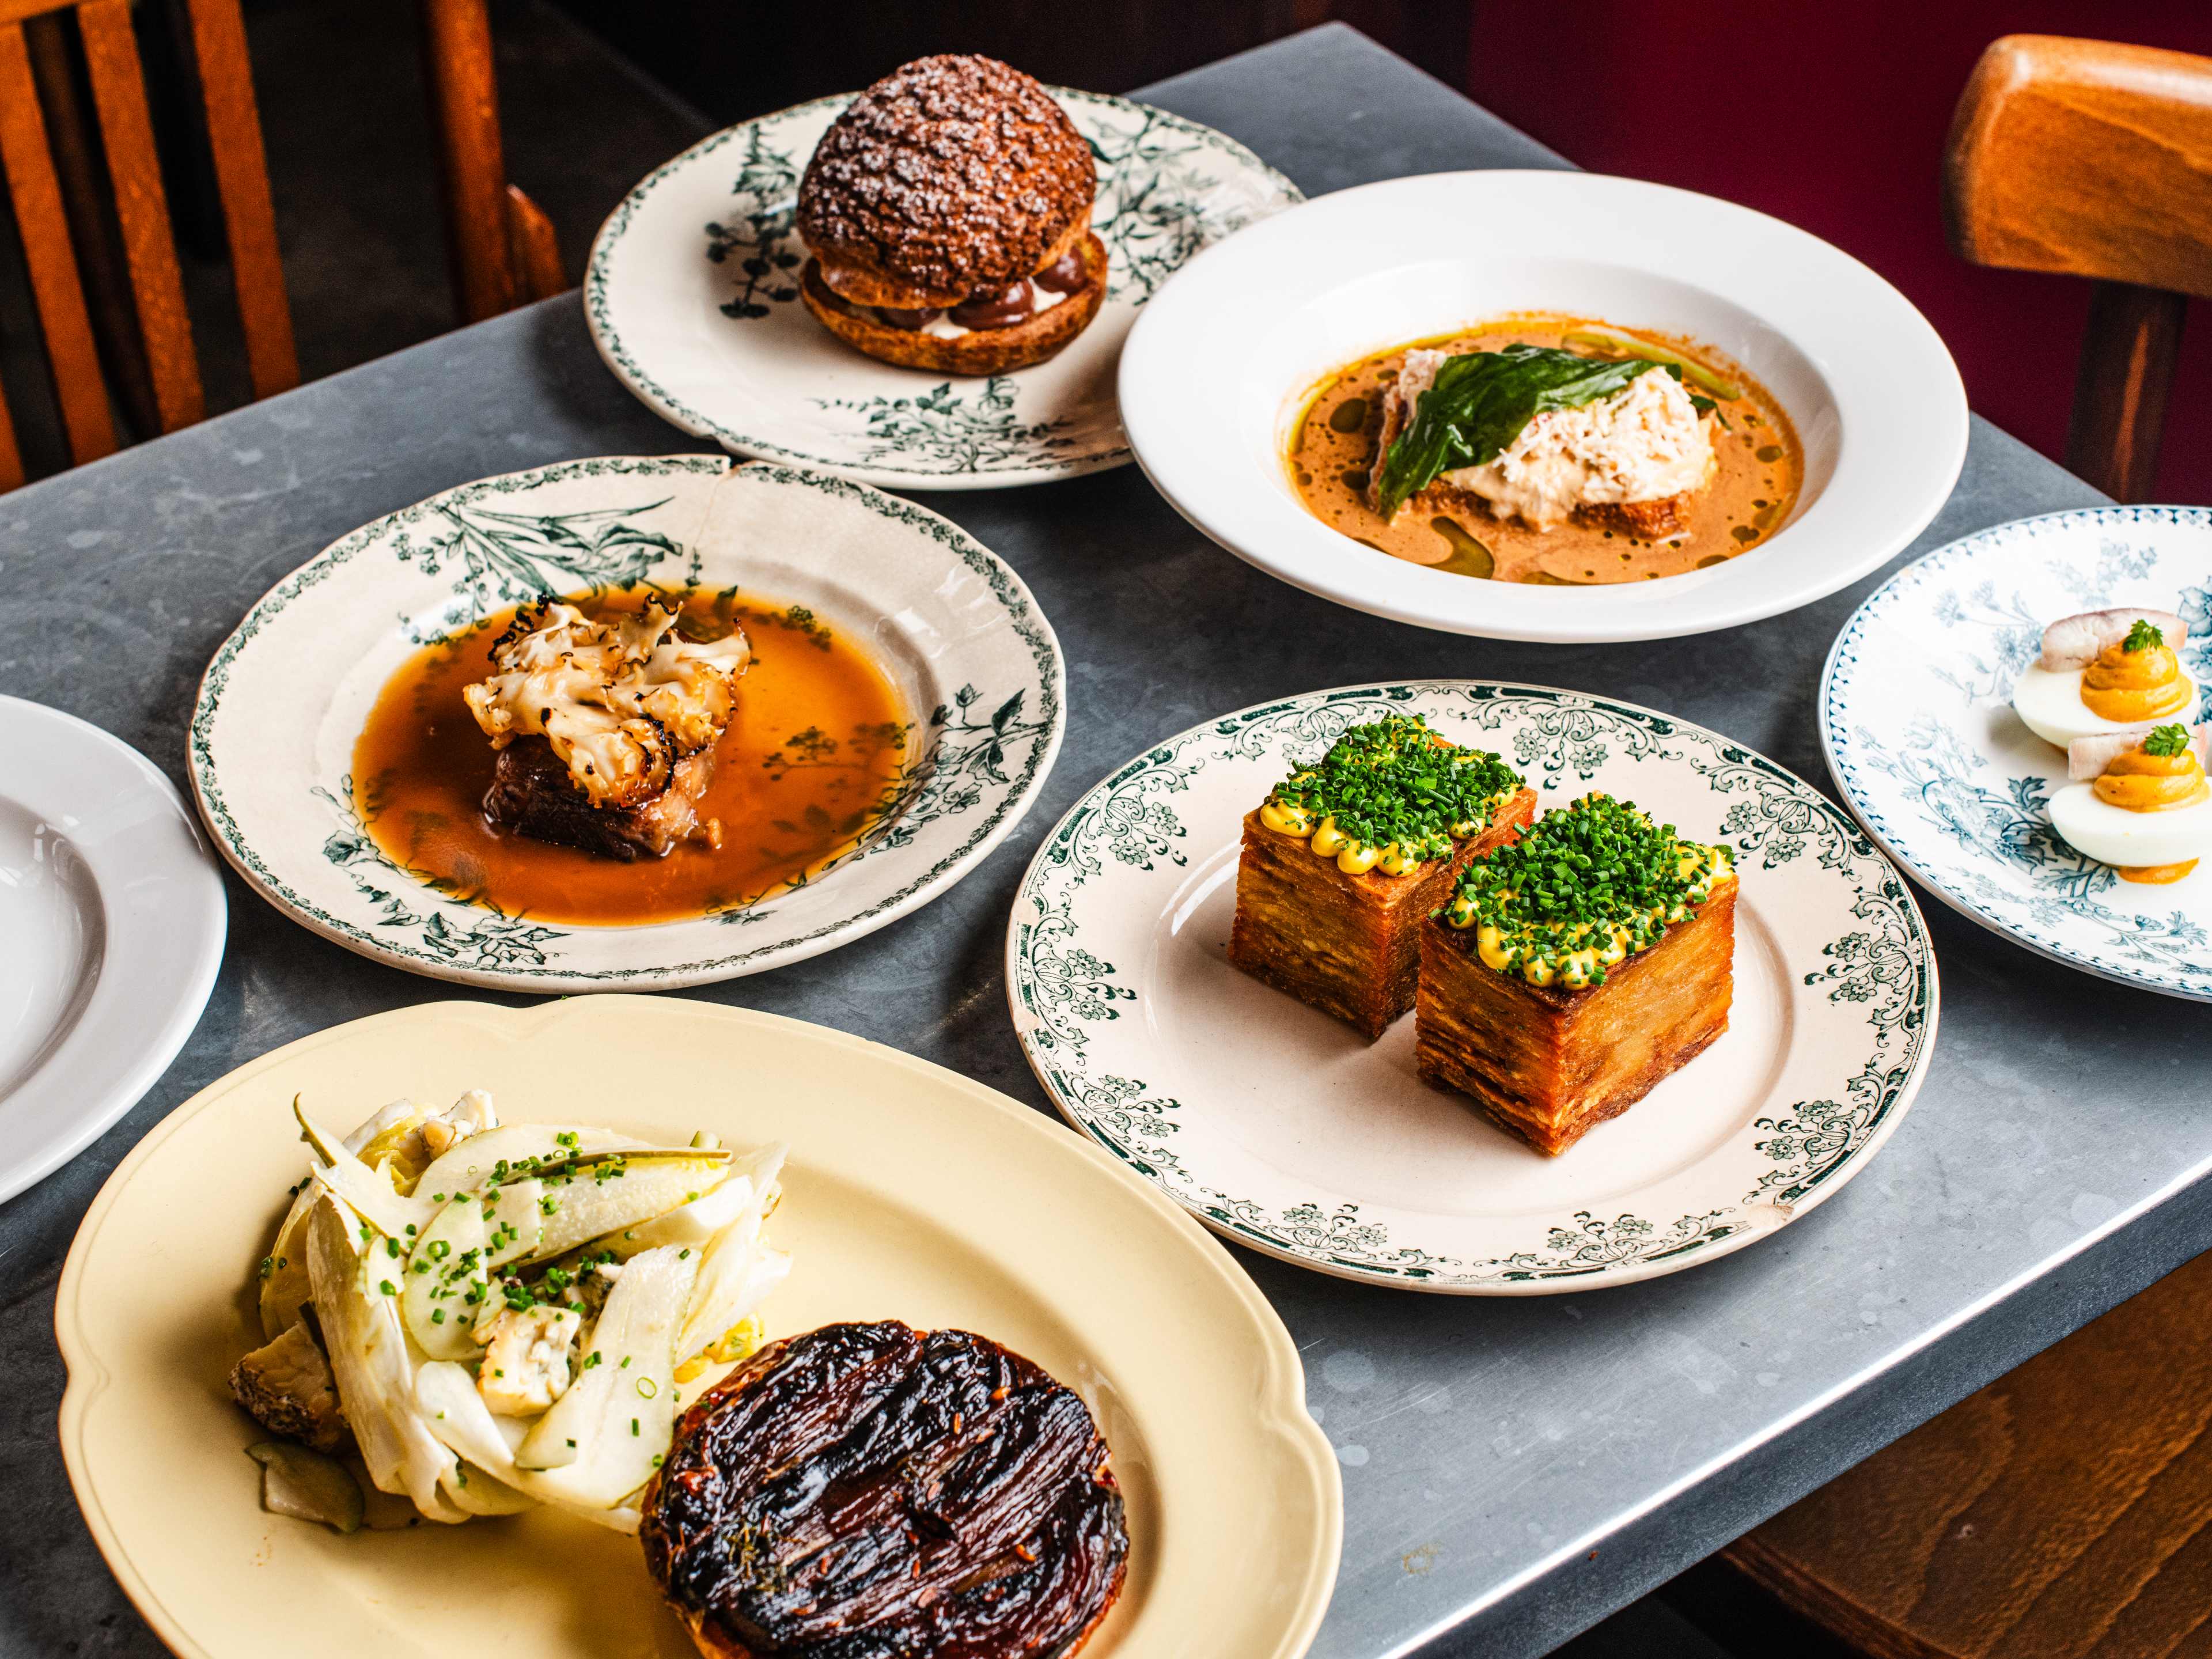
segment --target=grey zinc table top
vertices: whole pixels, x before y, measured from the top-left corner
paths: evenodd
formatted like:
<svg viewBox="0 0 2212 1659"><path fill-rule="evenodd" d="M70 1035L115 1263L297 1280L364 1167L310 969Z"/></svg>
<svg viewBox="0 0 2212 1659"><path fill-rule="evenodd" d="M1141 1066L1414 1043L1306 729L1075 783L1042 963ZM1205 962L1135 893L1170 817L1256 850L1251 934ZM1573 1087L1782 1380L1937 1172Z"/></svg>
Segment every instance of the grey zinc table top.
<svg viewBox="0 0 2212 1659"><path fill-rule="evenodd" d="M1347 1525L1340 1580L1316 1655L1366 1659L1418 1651L1540 1654L2137 1289L2212 1241L2212 1111L2182 1053L2212 1035L2212 1012L2068 973L1928 902L1946 995L1938 1049L1918 1105L1869 1173L1805 1220L1753 1249L1657 1283L1541 1300L1455 1300L1364 1288L1240 1253L1304 1351L1312 1407L1341 1458ZM1650 704L1733 735L1824 786L1813 696L1828 642L1874 581L1755 627L1685 641L1585 648L1499 644L1426 633L1336 608L1271 580L1203 541L1130 468L1039 489L927 497L1018 567L1054 623L1070 659L1068 739L1044 799L1011 842L950 895L902 923L823 958L690 994L845 1028L954 1067L1044 1109L1005 1011L1000 953L1014 886L1042 834L1085 787L1151 742L1218 712L1327 684L1462 674L1556 684ZM697 448L634 402L600 367L573 295L477 326L0 499L0 689L68 708L137 744L184 787L185 728L199 672L252 600L325 543L368 519L469 478L575 456ZM152 1125L198 1088L273 1047L337 1022L457 992L355 957L286 921L232 878L229 956L200 1030L147 1099L72 1165L0 1211L0 1654L159 1653L107 1573L76 1514L55 1442L64 1375L50 1327L55 1283L76 1223L106 1174ZM1312 194L1407 172L1565 163L1345 28L1328 27L1164 83L1148 96L1238 137ZM1992 522L2100 499L2000 432L1977 421L1962 483L1910 556Z"/></svg>

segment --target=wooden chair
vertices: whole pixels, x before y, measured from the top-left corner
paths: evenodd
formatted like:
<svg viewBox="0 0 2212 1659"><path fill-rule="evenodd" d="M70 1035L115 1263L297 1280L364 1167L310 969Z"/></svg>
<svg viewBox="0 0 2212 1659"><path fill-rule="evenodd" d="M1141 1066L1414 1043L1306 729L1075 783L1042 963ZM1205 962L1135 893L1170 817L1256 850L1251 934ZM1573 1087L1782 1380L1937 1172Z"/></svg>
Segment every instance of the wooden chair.
<svg viewBox="0 0 2212 1659"><path fill-rule="evenodd" d="M128 0L0 0L0 151L69 453L79 465L112 452L118 444L112 413L27 34L59 12L75 11L125 256L137 331L161 431L200 420L206 408ZM299 377L239 0L185 0L254 394L262 397L297 384ZM24 472L12 422L0 396L0 489L21 484Z"/></svg>
<svg viewBox="0 0 2212 1659"><path fill-rule="evenodd" d="M1728 1547L1728 1564L1852 1651L1878 1659L2177 1659L2212 1654L2212 1254L2205 1255L1896 1443Z"/></svg>
<svg viewBox="0 0 2212 1659"><path fill-rule="evenodd" d="M2076 274L2095 279L2068 440L2069 468L2123 502L2144 500L2152 489L2164 414L2188 297L2212 298L2212 59L2161 50L2050 36L2014 35L1993 42L1973 70L1955 114L1945 161L1945 208L1954 246L1965 258L1983 265Z"/></svg>
<svg viewBox="0 0 2212 1659"><path fill-rule="evenodd" d="M130 0L0 0L0 150L69 456L77 465L113 452L119 441L111 394L141 434L172 431L204 417L206 404ZM565 286L550 221L505 174L486 0L421 0L425 60L438 138L453 281L459 320L472 323ZM187 22L254 398L296 386L300 377L240 0L172 0ZM0 490L21 484L25 471L4 392L0 392ZM73 13L98 131L81 107L62 20Z"/></svg>
<svg viewBox="0 0 2212 1659"><path fill-rule="evenodd" d="M550 297L567 288L552 223L532 199L507 179L499 121L492 42L486 0L421 0L425 59L438 135L449 257L457 307L464 322L479 321L532 301Z"/></svg>

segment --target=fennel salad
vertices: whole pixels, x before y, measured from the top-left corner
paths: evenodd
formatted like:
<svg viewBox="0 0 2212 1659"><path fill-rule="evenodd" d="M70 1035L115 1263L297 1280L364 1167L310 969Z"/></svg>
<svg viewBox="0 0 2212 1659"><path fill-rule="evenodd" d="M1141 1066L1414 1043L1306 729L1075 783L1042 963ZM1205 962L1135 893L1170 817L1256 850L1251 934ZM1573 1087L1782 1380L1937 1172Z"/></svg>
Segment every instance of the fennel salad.
<svg viewBox="0 0 2212 1659"><path fill-rule="evenodd" d="M248 1449L263 1468L264 1506L350 1532L383 1511L448 1523L546 1505L623 1533L637 1530L636 1494L662 1462L672 1440L679 1385L758 1345L758 1305L788 1273L791 1258L767 1244L763 1228L779 1200L782 1146L739 1153L703 1131L685 1146L654 1145L586 1125L501 1124L489 1094L473 1090L443 1111L396 1101L341 1138L293 1104L310 1158L258 1276L264 1345L240 1358L230 1382L238 1401L277 1438ZM351 1450L367 1485L339 1458Z"/></svg>

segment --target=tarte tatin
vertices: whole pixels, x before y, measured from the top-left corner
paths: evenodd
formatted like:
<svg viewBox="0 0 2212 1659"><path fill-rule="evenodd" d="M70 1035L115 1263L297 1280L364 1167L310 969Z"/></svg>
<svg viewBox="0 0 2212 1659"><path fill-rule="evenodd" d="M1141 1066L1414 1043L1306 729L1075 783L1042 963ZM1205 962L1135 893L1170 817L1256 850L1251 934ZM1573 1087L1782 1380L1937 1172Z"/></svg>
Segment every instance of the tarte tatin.
<svg viewBox="0 0 2212 1659"><path fill-rule="evenodd" d="M1803 480L1802 451L1785 412L1740 368L1698 343L1571 315L1518 313L1364 358L1328 376L1313 393L1294 429L1286 464L1300 501L1320 519L1354 539L1400 559L1467 576L1546 585L1585 586L1663 578L1721 563L1758 545L1788 520Z"/></svg>
<svg viewBox="0 0 2212 1659"><path fill-rule="evenodd" d="M887 674L849 635L806 610L736 590L670 592L645 586L504 611L416 653L386 684L355 747L354 802L370 837L393 863L433 886L507 913L568 924L635 925L731 912L812 878L896 814L915 767L911 720Z"/></svg>

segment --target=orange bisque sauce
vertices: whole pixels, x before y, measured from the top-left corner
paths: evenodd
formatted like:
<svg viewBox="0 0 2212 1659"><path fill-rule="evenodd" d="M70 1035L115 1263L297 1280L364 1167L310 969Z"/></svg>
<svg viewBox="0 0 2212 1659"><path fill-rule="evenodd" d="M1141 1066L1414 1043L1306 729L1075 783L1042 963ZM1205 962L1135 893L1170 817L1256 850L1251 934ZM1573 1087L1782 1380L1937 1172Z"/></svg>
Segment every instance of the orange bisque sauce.
<svg viewBox="0 0 2212 1659"><path fill-rule="evenodd" d="M1694 341L1550 312L1500 316L1446 336L1410 342L1337 369L1314 391L1293 430L1285 462L1297 498L1314 516L1352 539L1400 559L1465 576L1550 586L1593 586L1658 579L1720 564L1759 544L1787 520L1803 484L1802 449L1785 411L1737 365ZM1430 347L1455 354L1497 350L1515 343L1591 351L1577 337L1592 331L1644 343L1686 358L1741 394L1727 399L1701 384L1685 388L1717 403L1707 425L1717 463L1710 481L1693 497L1680 533L1648 538L1572 519L1546 531L1474 507L1443 513L1417 498L1388 523L1370 506L1366 489L1378 455L1383 397L1412 349Z"/></svg>
<svg viewBox="0 0 2212 1659"><path fill-rule="evenodd" d="M480 811L496 755L464 703L461 689L492 672L489 649L516 615L507 609L447 641L422 648L386 682L354 750L355 803L374 843L398 866L437 888L506 913L567 924L631 926L728 912L803 882L852 847L894 811L915 732L898 694L880 666L847 635L798 608L733 590L668 592L641 587L567 600L595 618L641 609L650 596L681 601L679 627L696 637L718 637L742 625L752 646L750 665L738 684L737 712L716 750L716 773L698 808L702 822L719 821L719 848L696 836L659 858L623 863L493 828Z"/></svg>
<svg viewBox="0 0 2212 1659"><path fill-rule="evenodd" d="M2082 674L2081 702L2100 717L2119 723L2136 724L2160 719L2180 710L2194 696L2193 689L2182 675L2173 650L2161 643L2130 651L2120 641L2107 647Z"/></svg>
<svg viewBox="0 0 2212 1659"><path fill-rule="evenodd" d="M2160 811L2192 805L2212 797L2212 787L2194 753L2186 749L2172 756L2152 756L2138 747L2115 756L2091 787L2100 799L2126 811ZM2120 866L2118 872L2122 879L2142 884L2166 884L2179 881L2195 871L2199 860L2191 860L2177 863L2141 866Z"/></svg>

